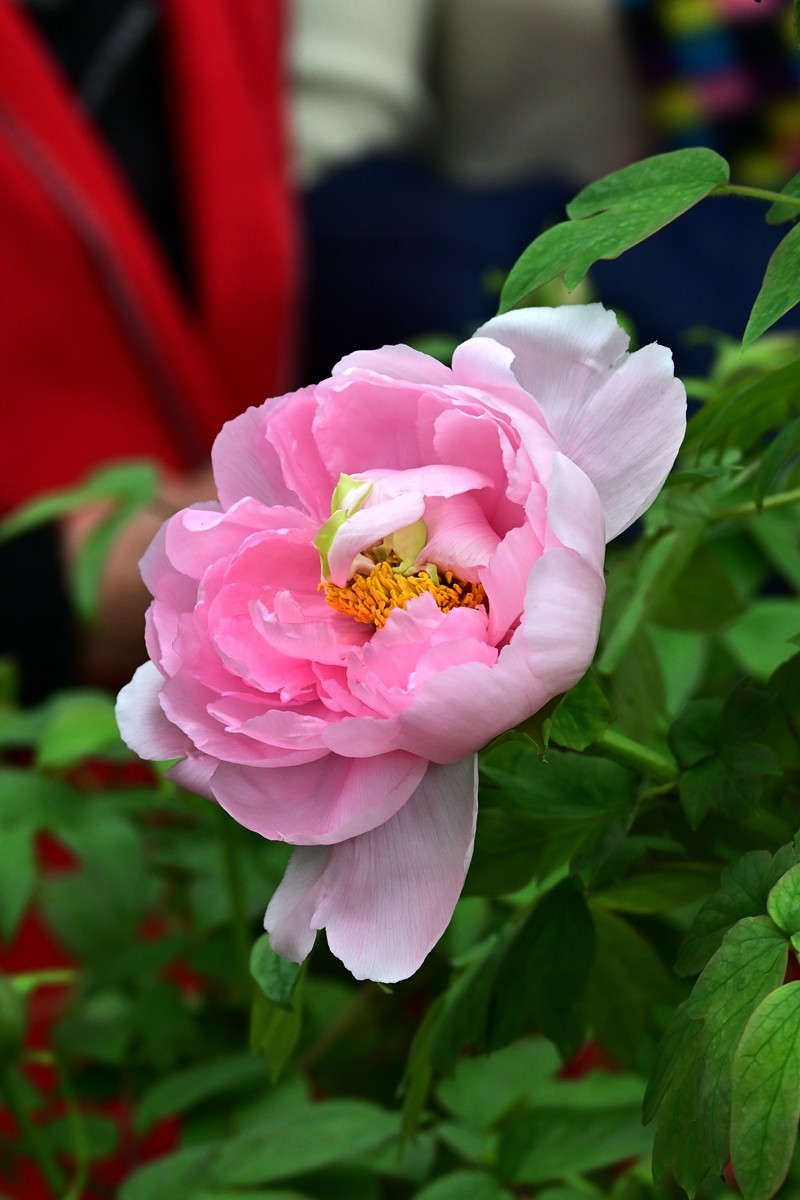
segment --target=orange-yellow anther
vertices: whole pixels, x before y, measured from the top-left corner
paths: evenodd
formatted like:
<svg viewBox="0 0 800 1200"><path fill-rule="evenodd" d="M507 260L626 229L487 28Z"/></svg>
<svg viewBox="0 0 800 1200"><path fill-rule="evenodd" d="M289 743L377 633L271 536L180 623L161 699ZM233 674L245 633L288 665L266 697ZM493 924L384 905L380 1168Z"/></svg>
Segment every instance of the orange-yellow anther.
<svg viewBox="0 0 800 1200"><path fill-rule="evenodd" d="M457 579L450 571L444 572L442 579L437 584L425 571L409 576L398 573L388 561L383 561L366 575L357 575L343 588L327 581L322 584L327 602L336 610L362 623L373 624L378 628L384 626L393 608L404 608L410 600L426 592L431 593L441 611L448 612L457 607L475 608L487 600L481 583L464 582Z"/></svg>

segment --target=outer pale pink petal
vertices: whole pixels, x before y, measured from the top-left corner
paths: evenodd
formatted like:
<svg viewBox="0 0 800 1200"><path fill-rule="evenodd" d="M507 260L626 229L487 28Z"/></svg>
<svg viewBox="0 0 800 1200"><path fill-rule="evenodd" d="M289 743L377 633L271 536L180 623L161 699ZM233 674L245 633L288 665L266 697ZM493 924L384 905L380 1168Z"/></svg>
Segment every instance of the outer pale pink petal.
<svg viewBox="0 0 800 1200"><path fill-rule="evenodd" d="M674 377L671 351L653 343L633 353L610 378L606 378L586 405L563 449L591 478L603 502L607 540L617 536L648 508L660 490L678 453L686 429L686 394L682 383Z"/></svg>
<svg viewBox="0 0 800 1200"><path fill-rule="evenodd" d="M313 923L325 928L330 949L356 977L391 983L409 977L417 970L446 929L462 889L473 849L477 808L477 763L473 757L445 768L431 765L413 797L389 822L363 837L337 847L332 853Z"/></svg>
<svg viewBox="0 0 800 1200"><path fill-rule="evenodd" d="M212 787L215 798L239 823L272 840L283 840L299 845L327 845L354 837L386 821L408 800L424 774L427 763L414 754L399 751L371 758L351 759L328 753L317 761L285 768L221 763L213 776Z"/></svg>
<svg viewBox="0 0 800 1200"><path fill-rule="evenodd" d="M432 765L409 802L389 821L369 833L337 845L330 851L298 851L302 857L292 871L292 864L267 911L265 922L274 949L298 960L310 949L309 924L313 929L325 927L330 949L357 978L390 983L409 977L417 970L447 927L460 894L472 853L477 805L477 761L472 757L446 767Z"/></svg>
<svg viewBox="0 0 800 1200"><path fill-rule="evenodd" d="M316 934L312 921L322 884L322 879L331 855L331 847L299 847L289 860L284 877L269 904L265 915L264 924L270 935L270 945L274 951L290 961L301 963L312 949Z"/></svg>
<svg viewBox="0 0 800 1200"><path fill-rule="evenodd" d="M618 324L614 313L597 304L552 308L540 307L515 310L493 318L474 332L474 338L490 338L513 350L512 370L521 387L533 397L562 450L570 453L562 438L572 430L585 402L594 392L601 379L628 349L629 337Z"/></svg>
<svg viewBox="0 0 800 1200"><path fill-rule="evenodd" d="M603 569L605 545L604 515L599 495L591 480L573 461L562 454L556 454L553 459L551 472L547 485L547 522L550 532L556 536L560 544L576 551L599 571Z"/></svg>
<svg viewBox="0 0 800 1200"><path fill-rule="evenodd" d="M119 693L116 704L116 716L122 737L126 744L145 760L164 760L185 756L192 747L188 737L168 720L161 707L159 697L165 682L164 678L153 663L147 662L137 669L132 679Z"/></svg>
<svg viewBox="0 0 800 1200"><path fill-rule="evenodd" d="M191 792L198 794L210 800L214 799L211 787L211 779L219 761L214 758L199 752L192 752L182 761L174 765L166 772L166 776L180 786Z"/></svg>
<svg viewBox="0 0 800 1200"><path fill-rule="evenodd" d="M375 373L393 379L414 383L446 385L452 381L452 373L449 368L430 356L403 344L395 345L386 345L380 349L354 352L341 359L332 370L334 377L354 371Z"/></svg>
<svg viewBox="0 0 800 1200"><path fill-rule="evenodd" d="M528 578L522 622L492 668L476 663L456 665L430 681L415 694L407 709L398 717L403 731L394 744L411 749L435 762L455 762L539 710L549 699L573 686L590 665L596 643L604 594L603 574L572 550L556 548L545 552L534 565Z"/></svg>
<svg viewBox="0 0 800 1200"><path fill-rule="evenodd" d="M608 540L618 534L646 509L660 488L676 456L685 428L685 392L681 383L674 378L671 354L667 349L653 344L627 357L628 337L616 322L614 314L597 305L517 310L492 319L477 331L476 336L494 338L515 351L513 370L523 388L533 396L562 452L579 464L595 485L603 502Z"/></svg>

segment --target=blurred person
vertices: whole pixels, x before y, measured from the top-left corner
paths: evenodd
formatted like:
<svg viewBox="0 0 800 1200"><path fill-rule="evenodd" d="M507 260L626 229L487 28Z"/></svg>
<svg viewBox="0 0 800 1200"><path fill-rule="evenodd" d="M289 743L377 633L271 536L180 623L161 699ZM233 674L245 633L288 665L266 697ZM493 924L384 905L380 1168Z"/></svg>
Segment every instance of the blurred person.
<svg viewBox="0 0 800 1200"><path fill-rule="evenodd" d="M103 580L99 623L86 633L76 630L65 582L78 546L101 514L91 510L0 546L0 650L20 658L25 701L75 680L117 685L141 659L145 594L136 562L164 518L180 506L213 495L208 464L211 444L223 421L289 386L293 355L296 263L294 214L287 181L284 133L283 4L270 0L0 0L0 255L3 293L0 351L4 428L0 490L0 512L47 490L67 486L106 460L147 456L162 466L159 500L126 528L113 550Z"/></svg>
<svg viewBox="0 0 800 1200"><path fill-rule="evenodd" d="M501 276L545 225L564 218L564 205L585 183L647 154L692 145L707 145L732 159L735 180L777 187L800 166L800 99L790 0L483 0L337 0L297 0L292 59L298 170L307 187L305 210L310 266L308 336L304 375L317 378L354 345L376 345L443 331L462 337L494 313L498 292L486 279ZM601 262L592 270L591 283L599 299L632 315L643 342L658 340L673 347L680 371L703 371L709 351L683 339L686 329L701 324L740 336L770 253L784 232L765 225L763 206L738 197L708 200L616 262Z"/></svg>

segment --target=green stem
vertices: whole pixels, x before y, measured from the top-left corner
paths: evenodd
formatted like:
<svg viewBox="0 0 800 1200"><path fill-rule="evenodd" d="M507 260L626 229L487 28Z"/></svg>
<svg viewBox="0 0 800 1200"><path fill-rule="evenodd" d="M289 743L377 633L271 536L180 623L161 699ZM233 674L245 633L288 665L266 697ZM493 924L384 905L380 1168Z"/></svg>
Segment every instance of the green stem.
<svg viewBox="0 0 800 1200"><path fill-rule="evenodd" d="M641 774L664 783L674 782L679 772L677 765L672 759L611 730L606 730L592 748L607 757L625 766L633 768Z"/></svg>
<svg viewBox="0 0 800 1200"><path fill-rule="evenodd" d="M728 184L730 185L721 185L713 189L712 195L740 195L767 201L771 203L778 202L800 209L800 197L797 197L760 188L741 185Z"/></svg>
<svg viewBox="0 0 800 1200"><path fill-rule="evenodd" d="M11 1070L2 1070L0 1074L0 1091L32 1157L36 1162L54 1196L62 1195L64 1188L64 1180L48 1143L41 1130L31 1118L24 1096L16 1078Z"/></svg>
<svg viewBox="0 0 800 1200"><path fill-rule="evenodd" d="M68 1074L60 1060L57 1065L59 1083L66 1106L66 1114L69 1127L72 1147L72 1153L75 1163L75 1170L63 1200L82 1200L89 1178L90 1160L85 1123L71 1086Z"/></svg>
<svg viewBox="0 0 800 1200"><path fill-rule="evenodd" d="M222 859L225 877L230 903L233 928L233 937L241 982L243 997L249 1001L252 988L250 965L251 942L239 846L237 839L238 830L235 824L225 811L220 807L218 813Z"/></svg>
<svg viewBox="0 0 800 1200"><path fill-rule="evenodd" d="M789 506L800 501L800 488L768 496L759 504L753 501L747 502L717 511L713 517L714 521L720 521L753 515L765 510L777 509Z"/></svg>

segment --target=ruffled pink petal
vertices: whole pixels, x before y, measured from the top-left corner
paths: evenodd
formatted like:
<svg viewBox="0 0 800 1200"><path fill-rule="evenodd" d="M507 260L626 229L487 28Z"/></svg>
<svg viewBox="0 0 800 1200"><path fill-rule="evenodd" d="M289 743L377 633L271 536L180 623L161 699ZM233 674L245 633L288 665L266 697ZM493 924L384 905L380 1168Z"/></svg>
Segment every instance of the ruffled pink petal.
<svg viewBox="0 0 800 1200"><path fill-rule="evenodd" d="M416 560L420 567L429 562L436 564L440 571L452 570L460 579L478 580L478 568L487 564L500 542L498 535L491 527L477 497L467 493L447 500L436 498L426 501L424 519L428 534L428 541Z"/></svg>
<svg viewBox="0 0 800 1200"><path fill-rule="evenodd" d="M144 759L158 761L181 757L187 754L191 747L191 741L166 716L160 704L160 693L166 681L153 662L147 662L137 669L132 679L119 693L116 703L116 716L122 738L131 749Z"/></svg>
<svg viewBox="0 0 800 1200"><path fill-rule="evenodd" d="M539 710L548 700L572 686L588 668L595 649L604 594L603 574L573 551L556 548L546 551L533 566L527 582L522 621L492 668L477 662L455 666L435 677L416 693L399 718L402 730L396 745L411 748L435 762L455 762Z"/></svg>
<svg viewBox="0 0 800 1200"><path fill-rule="evenodd" d="M358 478L374 483L367 504L373 504L402 496L422 494L427 497L451 497L492 486L492 480L484 473L468 467L444 463L437 463L401 471L377 469L361 471Z"/></svg>
<svg viewBox="0 0 800 1200"><path fill-rule="evenodd" d="M162 707L169 720L186 734L192 746L206 755L230 762L264 767L302 765L323 757L326 752L323 748L285 748L274 744L270 745L249 736L239 728L214 715L214 709L219 700L218 694L195 678L182 671L163 684L160 697Z"/></svg>
<svg viewBox="0 0 800 1200"><path fill-rule="evenodd" d="M628 337L617 324L615 316L600 305L517 310L492 319L478 330L476 336L493 338L515 351L513 370L523 388L533 396L561 450L584 470L597 488L604 507L607 539L616 536L643 512L659 490L677 454L685 427L685 392L681 383L674 378L671 353L654 344L627 356Z"/></svg>
<svg viewBox="0 0 800 1200"><path fill-rule="evenodd" d="M239 823L272 840L283 840L299 845L327 845L355 836L383 823L403 805L416 788L427 766L424 760L410 753L399 751L367 759L348 759L329 753L316 761L288 768L247 766L233 763L221 763L213 776L212 785L215 798Z"/></svg>
<svg viewBox="0 0 800 1200"><path fill-rule="evenodd" d="M386 379L378 375L357 372L338 376L331 382L325 382L318 387L320 405L314 424L314 439L324 464L336 479L343 473L355 476L378 465L384 469L402 470L416 468L422 463L435 461L432 446L432 406L425 402L426 390L418 384ZM433 409L440 408L441 402L434 402Z"/></svg>
<svg viewBox="0 0 800 1200"><path fill-rule="evenodd" d="M354 352L342 358L333 369L333 375L338 376L357 371L374 373L399 381L427 384L445 385L452 380L451 370L436 359L406 345L386 345L380 349Z"/></svg>
<svg viewBox="0 0 800 1200"><path fill-rule="evenodd" d="M197 581L201 580L210 564L235 554L250 535L262 533L277 539L291 533L295 541L313 539L317 528L305 515L292 508L280 507L267 508L259 501L248 498L238 502L224 513L197 506L185 509L175 515L167 524L165 550L170 562L175 569Z"/></svg>
<svg viewBox="0 0 800 1200"><path fill-rule="evenodd" d="M489 615L488 640L494 645L501 644L508 631L518 620L522 614L529 576L534 564L543 553L543 546L530 524L524 524L510 531L500 544L486 566L479 571L479 577L487 594Z"/></svg>
<svg viewBox="0 0 800 1200"><path fill-rule="evenodd" d="M320 406L317 389L308 388L295 393L291 402L280 408L271 416L268 427L268 436L280 461L283 478L300 500L305 509L319 525L330 515L330 500L338 479L326 466L318 452L313 431L314 422Z"/></svg>
<svg viewBox="0 0 800 1200"><path fill-rule="evenodd" d="M446 767L431 765L410 800L387 822L368 833L327 849L313 848L296 851L287 874L268 907L265 922L273 948L299 962L309 951L315 929L326 927L329 948L357 978L392 983L408 977L416 971L446 929L459 896L472 854L477 806L477 767L474 757Z"/></svg>
<svg viewBox="0 0 800 1200"><path fill-rule="evenodd" d="M298 498L284 480L280 459L269 439L268 426L270 419L284 407L291 404L298 392L269 401L266 405L250 408L223 426L214 443L212 450L212 463L215 481L222 507L226 510L244 497L253 497L268 506L297 506ZM314 388L300 389L300 394L314 392Z"/></svg>
<svg viewBox="0 0 800 1200"><path fill-rule="evenodd" d="M489 411L470 412L461 407L452 407L438 415L435 422L434 445L437 456L441 461L480 469L491 481L493 486L485 489L476 497L493 528L499 533L504 533L522 520L519 506L508 499L507 457L514 455L510 439L519 440L510 426L504 427Z"/></svg>

